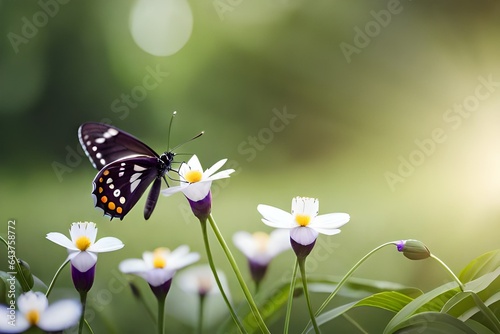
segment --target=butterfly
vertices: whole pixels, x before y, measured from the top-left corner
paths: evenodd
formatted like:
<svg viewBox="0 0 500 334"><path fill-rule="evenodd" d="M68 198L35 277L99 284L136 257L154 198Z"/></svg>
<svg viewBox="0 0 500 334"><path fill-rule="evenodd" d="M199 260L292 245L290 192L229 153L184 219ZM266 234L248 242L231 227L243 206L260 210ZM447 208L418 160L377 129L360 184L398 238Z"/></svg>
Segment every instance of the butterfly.
<svg viewBox="0 0 500 334"><path fill-rule="evenodd" d="M172 165L175 155L171 150L165 152L160 155L147 145L129 133L107 124L90 122L82 124L79 128L78 133L80 144L94 167L99 170L93 181L93 187L92 194L95 206L103 210L105 215L122 220L143 195L148 187L152 184L144 208L144 219L149 219L157 203L161 187L161 178L168 185L165 175L172 170ZM194 139L200 136L203 132L193 138Z"/></svg>

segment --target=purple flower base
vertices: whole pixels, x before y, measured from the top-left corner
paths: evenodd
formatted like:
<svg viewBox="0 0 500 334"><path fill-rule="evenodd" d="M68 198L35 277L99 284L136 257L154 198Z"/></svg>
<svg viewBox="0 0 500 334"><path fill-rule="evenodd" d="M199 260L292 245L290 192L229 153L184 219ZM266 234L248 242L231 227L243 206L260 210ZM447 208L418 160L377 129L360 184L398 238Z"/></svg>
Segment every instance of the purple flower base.
<svg viewBox="0 0 500 334"><path fill-rule="evenodd" d="M305 258L309 255L313 248L316 242L316 240L314 240L311 244L307 245L303 245L290 238L291 246L295 253L298 258Z"/></svg>
<svg viewBox="0 0 500 334"><path fill-rule="evenodd" d="M202 220L206 220L210 214L211 212L211 204L212 202L211 197L211 193L209 190L209 192L205 198L199 201L193 201L188 198L187 198L191 207L193 213L198 219Z"/></svg>
<svg viewBox="0 0 500 334"><path fill-rule="evenodd" d="M94 264L90 269L85 272L81 272L72 265L71 266L71 272L74 285L77 291L82 292L88 292L91 288L93 284L95 275L95 269L96 265Z"/></svg>

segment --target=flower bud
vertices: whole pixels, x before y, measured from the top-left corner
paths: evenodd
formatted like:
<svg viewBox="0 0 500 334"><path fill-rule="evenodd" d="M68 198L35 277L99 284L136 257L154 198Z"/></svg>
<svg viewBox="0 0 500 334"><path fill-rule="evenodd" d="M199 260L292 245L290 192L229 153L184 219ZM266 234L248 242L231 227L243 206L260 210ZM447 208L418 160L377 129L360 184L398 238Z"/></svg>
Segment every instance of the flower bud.
<svg viewBox="0 0 500 334"><path fill-rule="evenodd" d="M412 239L402 240L396 243L398 251L403 252L403 255L409 259L414 260L420 260L428 258L431 254L428 248L420 241Z"/></svg>

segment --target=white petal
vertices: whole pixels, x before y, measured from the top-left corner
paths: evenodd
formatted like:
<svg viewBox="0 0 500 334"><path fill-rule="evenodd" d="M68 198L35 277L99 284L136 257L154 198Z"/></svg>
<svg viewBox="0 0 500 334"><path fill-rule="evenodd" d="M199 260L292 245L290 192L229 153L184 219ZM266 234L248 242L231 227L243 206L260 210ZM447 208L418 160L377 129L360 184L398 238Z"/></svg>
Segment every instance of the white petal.
<svg viewBox="0 0 500 334"><path fill-rule="evenodd" d="M197 253L189 253L189 254L182 256L184 257L174 258L167 260L167 264L166 268L170 270L174 270L175 271L180 269L193 263L198 261L200 259L200 255Z"/></svg>
<svg viewBox="0 0 500 334"><path fill-rule="evenodd" d="M202 291L209 295L216 294L220 294L220 291L217 285L212 271L208 265L198 265L189 268L183 271L176 277L175 281L183 291L197 295ZM229 290L226 277L222 271L216 270L225 292Z"/></svg>
<svg viewBox="0 0 500 334"><path fill-rule="evenodd" d="M158 268L154 268L149 270L145 272L139 273L139 276L143 277L148 283L155 287L160 285L172 278L175 273L175 270L167 270Z"/></svg>
<svg viewBox="0 0 500 334"><path fill-rule="evenodd" d="M270 233L270 236L268 248L268 252L271 257L274 257L280 253L291 248L290 239L290 230L284 229L276 229Z"/></svg>
<svg viewBox="0 0 500 334"><path fill-rule="evenodd" d="M93 253L84 251L79 253L71 260L71 264L78 270L81 272L85 272L89 270L92 266L94 266L97 261L97 255Z"/></svg>
<svg viewBox="0 0 500 334"><path fill-rule="evenodd" d="M57 232L51 232L46 235L46 238L51 241L57 244L70 250L79 250L69 238L62 234Z"/></svg>
<svg viewBox="0 0 500 334"><path fill-rule="evenodd" d="M238 231L240 232L236 232L233 236L233 242L236 247L246 256L244 257L251 258L255 253L255 243L253 237L249 232L243 231Z"/></svg>
<svg viewBox="0 0 500 334"><path fill-rule="evenodd" d="M314 228L335 229L340 227L349 222L350 218L349 214L343 213L332 213L328 214L320 215L313 219L309 225L309 227Z"/></svg>
<svg viewBox="0 0 500 334"><path fill-rule="evenodd" d="M70 230L70 233L72 241L76 241L79 237L84 236L85 236L93 243L95 242L97 233L97 228L95 224L96 223L88 222L80 222L76 223L73 223Z"/></svg>
<svg viewBox="0 0 500 334"><path fill-rule="evenodd" d="M26 319L21 312L17 311L16 310L15 315L10 315L7 305L0 304L0 333L20 333L26 331L31 325ZM15 320L15 325L13 326L8 322L13 320Z"/></svg>
<svg viewBox="0 0 500 334"><path fill-rule="evenodd" d="M56 302L49 306L46 310L42 315L38 323L38 327L45 331L51 332L58 331L68 328L76 324L80 317L82 310L81 304L79 302L72 300L65 300Z"/></svg>
<svg viewBox="0 0 500 334"><path fill-rule="evenodd" d="M144 260L138 259L127 259L122 261L119 265L119 269L121 272L129 274L130 273L137 273L146 271L148 268Z"/></svg>
<svg viewBox="0 0 500 334"><path fill-rule="evenodd" d="M208 180L212 180L212 181L224 178L227 178L236 170L232 169L227 169L229 170L224 170L217 173L213 175L206 179Z"/></svg>
<svg viewBox="0 0 500 334"><path fill-rule="evenodd" d="M27 313L32 310L35 310L41 313L48 307L48 301L46 297L43 293L39 292L29 291L21 295L20 295L17 301L17 306L20 312Z"/></svg>
<svg viewBox="0 0 500 334"><path fill-rule="evenodd" d="M201 181L196 183L190 184L182 190L182 191L186 197L192 201L196 202L201 200L205 198L208 194L210 190L211 185L212 181Z"/></svg>
<svg viewBox="0 0 500 334"><path fill-rule="evenodd" d="M124 245L121 240L118 239L114 237L104 237L99 240L95 243L90 246L87 250L90 252L107 252L114 251L120 249L124 247Z"/></svg>
<svg viewBox="0 0 500 334"><path fill-rule="evenodd" d="M317 216L319 209L319 203L318 199L305 197L296 197L292 199L292 212L294 215L298 214L302 214L307 215L311 217L313 217Z"/></svg>
<svg viewBox="0 0 500 334"><path fill-rule="evenodd" d="M167 251L165 255L166 257L171 258L181 257L186 256L189 252L189 246L187 245L181 245L177 247L177 248L170 252L171 251Z"/></svg>
<svg viewBox="0 0 500 334"><path fill-rule="evenodd" d="M297 224L290 213L286 212L282 210L271 206L261 204L257 206L257 210L260 212L263 217L262 221L266 224L272 227L283 228L291 228L297 226Z"/></svg>
<svg viewBox="0 0 500 334"><path fill-rule="evenodd" d="M314 242L317 238L318 236L318 232L310 228L306 227L295 227L297 228L293 228L290 232L290 237L296 242L300 244L305 246L309 245Z"/></svg>
<svg viewBox="0 0 500 334"><path fill-rule="evenodd" d="M340 229L318 228L314 228L314 230L322 234L329 235L334 235L340 233L341 231Z"/></svg>
<svg viewBox="0 0 500 334"><path fill-rule="evenodd" d="M226 163L227 159L222 159L216 163L211 167L204 172L203 175L204 177L208 178L218 170Z"/></svg>
<svg viewBox="0 0 500 334"><path fill-rule="evenodd" d="M162 195L167 196L169 196L181 191L189 185L188 183L181 183L181 185L167 188L161 191Z"/></svg>
<svg viewBox="0 0 500 334"><path fill-rule="evenodd" d="M187 164L189 168L189 170L198 170L202 172L203 172L203 169L199 160L197 156L195 155L193 155L190 159ZM183 175L185 174L180 174Z"/></svg>

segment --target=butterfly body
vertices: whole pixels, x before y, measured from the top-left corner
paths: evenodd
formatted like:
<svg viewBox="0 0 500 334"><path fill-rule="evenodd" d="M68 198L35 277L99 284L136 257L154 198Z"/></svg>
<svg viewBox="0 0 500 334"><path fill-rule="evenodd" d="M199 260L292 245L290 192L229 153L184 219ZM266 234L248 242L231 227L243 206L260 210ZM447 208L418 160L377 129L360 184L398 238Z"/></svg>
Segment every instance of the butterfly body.
<svg viewBox="0 0 500 334"><path fill-rule="evenodd" d="M103 210L105 215L121 219L132 209L151 184L152 186L147 198L144 210L144 218L149 219L156 205L160 191L162 178L166 181L165 175L172 170L172 163L176 154L168 150L160 155L137 138L119 129L109 125L100 123L85 123L79 127L79 140L86 154L95 168L99 170L93 181L93 187L92 194L95 206Z"/></svg>

